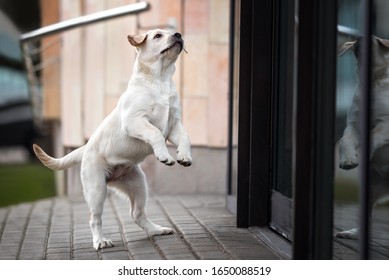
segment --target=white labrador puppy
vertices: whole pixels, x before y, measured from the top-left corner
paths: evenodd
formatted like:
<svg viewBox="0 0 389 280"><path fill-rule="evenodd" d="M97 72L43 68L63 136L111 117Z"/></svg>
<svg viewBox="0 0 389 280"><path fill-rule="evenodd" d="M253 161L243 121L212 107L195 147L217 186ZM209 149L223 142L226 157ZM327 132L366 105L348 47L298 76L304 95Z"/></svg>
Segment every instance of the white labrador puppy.
<svg viewBox="0 0 389 280"><path fill-rule="evenodd" d="M389 40L373 37L372 42L372 99L371 118L372 122L371 127L371 145L370 154L372 171L371 172L371 190L370 213L378 200L389 195L389 94L389 62L388 58L389 52ZM359 131L359 103L360 101L359 88L357 88L347 115L347 123L342 137L339 143L339 164L340 168L348 170L358 166L358 151L360 138ZM360 65L358 57L360 43L360 39L352 42L346 42L339 50L340 55L349 50L353 50L357 60L357 69ZM359 229L353 229L337 233L338 237L355 239L359 236Z"/></svg>
<svg viewBox="0 0 389 280"><path fill-rule="evenodd" d="M175 62L183 48L184 43L180 33L173 33L162 30L154 30L140 35L128 35L128 41L137 49L137 54L132 75L127 89L120 98L116 107L103 121L90 138L86 144L63 157L58 159L50 157L38 146L34 144L34 151L43 164L52 169L57 170L65 169L81 162L81 179L85 198L89 206L91 214L90 221L90 226L93 237L93 247L97 249L114 246L112 241L104 237L102 229L102 214L108 186L127 196L130 200L131 214L136 224L146 231L149 236L169 234L173 233L172 229L154 224L146 217L145 208L147 197L147 185L144 174L139 164L147 156L153 152L159 161L169 166L175 163L174 158L169 154L166 144L166 139L177 146L177 161L184 166L188 166L192 164L190 140L182 125L181 116L181 109L177 91L172 79L175 68Z"/></svg>

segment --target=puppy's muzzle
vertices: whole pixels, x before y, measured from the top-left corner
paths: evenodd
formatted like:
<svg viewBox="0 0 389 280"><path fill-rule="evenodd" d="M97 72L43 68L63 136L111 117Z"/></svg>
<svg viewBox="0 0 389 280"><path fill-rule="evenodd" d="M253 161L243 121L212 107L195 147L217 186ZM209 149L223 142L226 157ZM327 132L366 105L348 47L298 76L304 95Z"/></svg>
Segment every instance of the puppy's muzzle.
<svg viewBox="0 0 389 280"><path fill-rule="evenodd" d="M182 51L184 46L184 42L180 33L175 33L172 37L170 46L162 51L161 54L162 54L174 47L177 43L180 47L180 52Z"/></svg>

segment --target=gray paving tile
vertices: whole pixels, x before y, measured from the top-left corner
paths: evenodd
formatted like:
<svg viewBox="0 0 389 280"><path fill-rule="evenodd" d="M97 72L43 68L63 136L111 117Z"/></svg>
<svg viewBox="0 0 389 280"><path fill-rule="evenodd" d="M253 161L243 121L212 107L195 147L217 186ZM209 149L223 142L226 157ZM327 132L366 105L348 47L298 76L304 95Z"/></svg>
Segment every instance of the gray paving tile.
<svg viewBox="0 0 389 280"><path fill-rule="evenodd" d="M159 254L151 253L147 253L143 254L136 254L133 256L134 260L162 260L162 258Z"/></svg>
<svg viewBox="0 0 389 280"><path fill-rule="evenodd" d="M66 252L67 253L63 252L65 253L59 253L47 254L46 257L47 260L70 260L70 253Z"/></svg>
<svg viewBox="0 0 389 280"><path fill-rule="evenodd" d="M129 258L128 252L127 251L123 249L123 250L114 251L110 251L102 252L101 255L103 260L128 260Z"/></svg>
<svg viewBox="0 0 389 280"><path fill-rule="evenodd" d="M0 259L69 259L87 260L92 259L112 260L139 259L145 260L166 259L235 259L278 258L247 229L236 229L235 224L235 217L225 210L224 199L216 196L198 195L184 195L180 196L150 196L148 211L150 219L156 223L175 228L177 232L173 235L149 237L131 220L128 203L112 196L107 199L105 211L103 217L103 230L107 236L113 240L115 247L103 249L97 252L92 247L92 237L89 227L89 210L83 199L54 198L26 204L17 205L0 209Z"/></svg>
<svg viewBox="0 0 389 280"><path fill-rule="evenodd" d="M99 254L98 256L97 250L96 252L93 248L89 250L74 250L73 253L73 258L77 260L98 260L99 258Z"/></svg>

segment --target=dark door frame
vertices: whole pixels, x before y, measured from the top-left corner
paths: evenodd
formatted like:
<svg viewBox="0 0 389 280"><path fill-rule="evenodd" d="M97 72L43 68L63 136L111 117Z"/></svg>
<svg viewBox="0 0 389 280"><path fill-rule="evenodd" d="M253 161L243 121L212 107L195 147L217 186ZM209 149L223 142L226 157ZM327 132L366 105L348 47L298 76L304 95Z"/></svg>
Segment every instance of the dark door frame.
<svg viewBox="0 0 389 280"><path fill-rule="evenodd" d="M295 168L295 188L294 201L295 205L293 255L293 259L332 259L333 217L334 135L335 99L336 89L336 69L337 1L333 0L322 1L318 0L299 0L299 27L297 85L296 151Z"/></svg>
<svg viewBox="0 0 389 280"><path fill-rule="evenodd" d="M237 227L268 226L269 204L270 170L270 142L271 112L271 104L273 43L272 39L273 1L268 0L264 1L241 1L240 44L239 89L238 172L237 213Z"/></svg>
<svg viewBox="0 0 389 280"><path fill-rule="evenodd" d="M333 171L334 125L336 66L336 39L337 5L335 0L299 0L299 23L297 85L295 154L294 163L295 170L294 193L294 225L293 258L298 259L332 259ZM240 64L233 66L239 68L238 173L237 178L238 190L236 198L237 220L237 227L247 227L256 226L265 227L269 225L269 200L272 181L271 167L272 153L272 104L274 69L274 39L277 34L274 27L275 14L273 0L260 1L248 0L240 2L240 49L239 54Z"/></svg>

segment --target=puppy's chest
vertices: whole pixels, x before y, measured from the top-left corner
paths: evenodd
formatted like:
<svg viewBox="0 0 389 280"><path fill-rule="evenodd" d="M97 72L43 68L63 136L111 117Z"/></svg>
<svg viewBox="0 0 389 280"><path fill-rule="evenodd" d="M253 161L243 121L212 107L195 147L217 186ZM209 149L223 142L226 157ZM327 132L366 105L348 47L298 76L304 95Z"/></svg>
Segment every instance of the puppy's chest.
<svg viewBox="0 0 389 280"><path fill-rule="evenodd" d="M373 95L373 101L372 112L374 116L372 117L376 118L379 118L383 116L389 117L389 86L386 87L379 87L374 90Z"/></svg>
<svg viewBox="0 0 389 280"><path fill-rule="evenodd" d="M173 117L176 109L175 108L172 104L172 98L168 96L160 96L156 98L150 118L150 122L161 131L162 135L163 134L166 138L169 132L173 121Z"/></svg>

